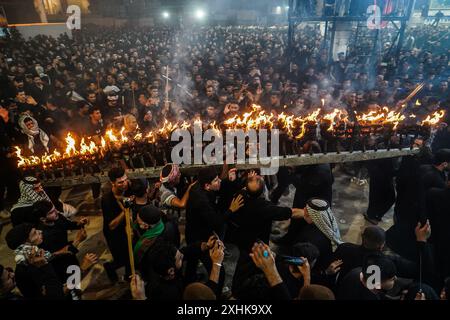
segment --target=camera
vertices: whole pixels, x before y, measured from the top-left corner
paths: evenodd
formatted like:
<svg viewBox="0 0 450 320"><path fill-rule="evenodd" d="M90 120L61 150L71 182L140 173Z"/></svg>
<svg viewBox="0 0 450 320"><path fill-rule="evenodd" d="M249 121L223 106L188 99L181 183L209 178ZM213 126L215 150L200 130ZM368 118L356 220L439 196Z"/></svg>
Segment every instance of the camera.
<svg viewBox="0 0 450 320"><path fill-rule="evenodd" d="M280 255L279 258L281 262L290 265L297 266L301 266L304 264L304 260L299 257L294 257L290 256Z"/></svg>
<svg viewBox="0 0 450 320"><path fill-rule="evenodd" d="M125 208L131 208L134 202L133 199L129 198L124 198L123 200L123 204Z"/></svg>

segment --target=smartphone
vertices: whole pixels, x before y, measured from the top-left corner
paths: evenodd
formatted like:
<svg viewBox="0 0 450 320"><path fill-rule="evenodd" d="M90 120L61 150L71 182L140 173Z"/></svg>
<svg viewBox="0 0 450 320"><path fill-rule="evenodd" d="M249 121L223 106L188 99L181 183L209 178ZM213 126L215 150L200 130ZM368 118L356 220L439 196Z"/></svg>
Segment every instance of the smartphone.
<svg viewBox="0 0 450 320"><path fill-rule="evenodd" d="M278 258L284 263L290 265L296 266L300 266L304 264L304 260L298 257L286 256L282 255Z"/></svg>

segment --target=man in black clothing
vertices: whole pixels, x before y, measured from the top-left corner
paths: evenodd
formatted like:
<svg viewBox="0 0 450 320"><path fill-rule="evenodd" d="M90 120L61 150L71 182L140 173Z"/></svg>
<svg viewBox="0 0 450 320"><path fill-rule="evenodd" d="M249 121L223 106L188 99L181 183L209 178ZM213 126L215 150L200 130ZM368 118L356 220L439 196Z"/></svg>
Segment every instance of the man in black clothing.
<svg viewBox="0 0 450 320"><path fill-rule="evenodd" d="M343 280L338 288L337 295L337 300L385 300L385 291L391 290L394 286L396 279L396 269L394 263L388 258L381 255L369 255L364 260L362 268L356 268L349 272ZM379 280L374 277L377 273L373 269L374 266L379 268Z"/></svg>
<svg viewBox="0 0 450 320"><path fill-rule="evenodd" d="M220 191L221 181L214 168L203 168L199 173L199 178L198 183L193 186L191 190L189 199L186 206L186 242L189 244L201 241L206 241L214 231L219 235L223 234L225 223L231 213L236 212L243 204L242 195L238 198L233 199L232 203L226 212L222 212L216 201L216 192Z"/></svg>
<svg viewBox="0 0 450 320"><path fill-rule="evenodd" d="M395 202L394 175L394 166L393 159L380 159L376 160L368 161L366 165L370 176L369 193L369 203L367 211L364 215L365 219L373 224L377 224L382 221L382 218L386 212L390 209Z"/></svg>
<svg viewBox="0 0 450 320"><path fill-rule="evenodd" d="M94 106L89 109L89 120L85 124L83 129L84 129L83 133L88 136L97 136L99 140L100 138L103 134L104 134L105 130L104 122L103 121L101 112L100 107Z"/></svg>
<svg viewBox="0 0 450 320"><path fill-rule="evenodd" d="M51 263L62 282L68 277L67 271L67 267L71 265L80 265L76 256L78 252L78 248L81 242L85 240L87 236L84 227L88 222L87 218L83 218L78 222L70 221L58 212L51 202L44 200L36 202L33 206L33 216L38 229L42 231L43 235L43 241L40 245L41 248L50 252L55 256ZM67 230L79 230L74 241L69 243Z"/></svg>
<svg viewBox="0 0 450 320"><path fill-rule="evenodd" d="M17 286L24 297L28 299L64 299L63 284L56 274L52 265L49 261L49 256L44 254L44 250L34 250L26 254L25 261L16 264L15 277ZM42 233L30 224L22 224L15 227L8 232L5 238L7 244L10 249L15 250L25 244L31 246L39 246L43 240Z"/></svg>
<svg viewBox="0 0 450 320"><path fill-rule="evenodd" d="M280 275L287 287L292 298L293 297L298 297L300 291L304 285L305 280L302 274L297 266L277 257L277 268ZM297 258L304 257L307 259L310 265L311 273L311 282L316 284L321 280L317 278L313 271L314 270L314 266L320 254L318 249L313 244L309 243L298 243L293 246L289 256Z"/></svg>
<svg viewBox="0 0 450 320"><path fill-rule="evenodd" d="M332 185L334 180L331 169L330 164L320 164L316 165L297 167L297 177L293 180L296 190L293 205L294 208L305 208L307 201L312 198L320 198L326 200L330 205L332 202ZM295 239L300 232L300 230L306 226L305 220L291 220L287 233L283 238L279 240L279 243L288 245L298 242L308 242L308 240L301 241L300 239ZM306 142L303 148L305 152L312 151L316 153L321 151L320 145L316 142Z"/></svg>
<svg viewBox="0 0 450 320"><path fill-rule="evenodd" d="M300 210L277 206L264 198L264 181L261 176L255 175L248 178L244 189L239 192L244 201L243 206L230 217L230 223L237 228L235 231L235 242L239 249L247 256L254 243L259 240L269 243L272 226L272 222L286 220L297 217L294 214Z"/></svg>
<svg viewBox="0 0 450 320"><path fill-rule="evenodd" d="M163 221L164 212L150 204L141 207L136 214L136 222L134 227L137 240L134 246L134 257L137 267L140 271L142 276L145 281L149 281L152 269L153 257L150 253L152 252L151 248L161 242L166 242L176 246L177 244L174 230Z"/></svg>
<svg viewBox="0 0 450 320"><path fill-rule="evenodd" d="M435 249L436 265L438 269L440 279L442 280L450 276L450 234L449 230L450 226L450 188L448 187L444 189L433 188L428 192L427 199L429 210L430 221L433 233L432 238L433 244Z"/></svg>
<svg viewBox="0 0 450 320"><path fill-rule="evenodd" d="M274 255L268 245L262 242L254 243L250 255L252 260L243 271L236 275L238 277L237 286L233 288L233 297L239 300L291 300L292 298L286 285L280 275L277 269ZM309 285L310 281L310 269L309 264L306 258L302 257L305 262L302 266L298 267L305 280L305 285Z"/></svg>
<svg viewBox="0 0 450 320"><path fill-rule="evenodd" d="M86 127L89 122L90 119L89 114L90 106L88 102L84 101L80 101L76 103L77 107L77 112L73 117L71 120L72 128L77 134L77 135L81 135L82 133L86 131Z"/></svg>
<svg viewBox="0 0 450 320"><path fill-rule="evenodd" d="M9 268L5 268L4 266L0 265L0 301L6 301L21 300L22 298L21 296L14 293L13 291L16 287L15 276L13 269Z"/></svg>
<svg viewBox="0 0 450 320"><path fill-rule="evenodd" d="M208 167L200 170L198 183L193 186L190 192L190 196L186 206L186 241L187 245L208 240L211 234L215 233L223 238L225 223L231 214L237 211L243 204L242 196L236 197L231 203L227 211L223 212L216 200L216 194L220 189L220 185L221 181L214 168ZM200 259L208 271L212 268L208 255L202 254L200 256L190 258L187 263L186 278L188 282L195 282L196 273L198 261ZM220 281L219 287L223 287L224 273Z"/></svg>
<svg viewBox="0 0 450 320"><path fill-rule="evenodd" d="M272 226L272 221L278 221L287 220L291 218L301 218L300 214L301 210L284 207L280 207L275 205L263 197L264 187L264 181L262 177L257 175L253 175L248 178L244 189L239 193L244 201L244 205L230 217L231 231L232 229L234 234L231 237L240 250L240 255L237 264L235 274L240 272L241 267L248 263L249 259L249 254L253 246L256 241L262 241L265 243L269 243Z"/></svg>
<svg viewBox="0 0 450 320"><path fill-rule="evenodd" d="M100 110L101 108L97 106L94 106L89 109L89 120L85 123L83 125L80 129L81 130L80 134L92 137L92 139L97 145L101 145L101 138L104 133L106 128L103 121L101 112ZM94 200L98 200L100 195L101 185L100 183L92 183L91 188Z"/></svg>
<svg viewBox="0 0 450 320"><path fill-rule="evenodd" d="M377 226L367 226L362 233L362 244L358 245L351 243L341 243L333 254L333 260L342 260L342 265L336 282L340 282L351 270L358 267L362 267L365 256L372 254L381 252L383 250L385 243L385 233L383 229Z"/></svg>
<svg viewBox="0 0 450 320"><path fill-rule="evenodd" d="M33 78L33 83L30 87L29 89L29 93L35 100L38 104L45 105L45 104L51 93L48 86L44 84L44 83L39 75L35 75Z"/></svg>
<svg viewBox="0 0 450 320"><path fill-rule="evenodd" d="M5 191L7 191L7 197L9 201L14 202L16 201L20 194L18 185L19 173L13 157L13 143L12 139L13 133L13 127L12 122L9 116L8 110L0 106L0 176L2 177L0 180L0 219L6 218L5 219L10 217L10 213L5 210L4 197Z"/></svg>
<svg viewBox="0 0 450 320"><path fill-rule="evenodd" d="M143 278L147 282L146 291L147 296L152 300L180 300L182 296L184 288L190 281L184 281L181 269L184 261L188 260L192 256L197 257L203 253L207 255L211 265L210 276L206 284L216 295L217 298L221 295L221 289L219 282L220 274L222 269L223 253L224 247L221 241L213 237L207 242L200 242L189 245L178 250L175 246L165 241L158 241L148 250L146 259L150 268Z"/></svg>
<svg viewBox="0 0 450 320"><path fill-rule="evenodd" d="M107 172L112 185L112 191L102 196L101 202L101 206L103 214L103 232L107 243L113 257L113 262L105 263L104 266L110 280L114 282L118 280L115 270L124 266L126 267L126 275L131 274L128 256L128 250L126 230L125 214L118 202L122 201L129 186L129 181L124 169L116 167Z"/></svg>
<svg viewBox="0 0 450 320"><path fill-rule="evenodd" d="M59 108L54 99L48 99L45 105L45 111L43 117L44 119L43 124L43 128L47 133L56 137L60 137L63 132L67 130L67 122L70 120L67 114Z"/></svg>
<svg viewBox="0 0 450 320"><path fill-rule="evenodd" d="M450 154L448 149L442 149L436 153L433 160L433 164L419 164L427 157L415 158L407 158L402 160L402 164L397 182L397 200L394 219L395 223L387 232L387 245L393 250L405 258L414 261L417 257L414 242L414 235L412 231L419 221L423 223L427 220L428 211L426 198L427 194L431 188L437 188L442 189L446 188L445 171L450 160Z"/></svg>

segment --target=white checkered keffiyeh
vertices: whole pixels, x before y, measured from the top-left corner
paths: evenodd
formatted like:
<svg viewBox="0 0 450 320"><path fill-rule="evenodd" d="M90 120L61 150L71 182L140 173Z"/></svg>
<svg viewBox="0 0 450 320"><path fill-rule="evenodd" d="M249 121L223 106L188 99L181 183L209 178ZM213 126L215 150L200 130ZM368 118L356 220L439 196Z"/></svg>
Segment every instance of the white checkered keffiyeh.
<svg viewBox="0 0 450 320"><path fill-rule="evenodd" d="M314 224L332 243L333 251L336 249L339 244L343 243L342 239L340 234L339 227L331 209L327 201L320 199L310 199L307 203L306 207L308 214L311 218Z"/></svg>

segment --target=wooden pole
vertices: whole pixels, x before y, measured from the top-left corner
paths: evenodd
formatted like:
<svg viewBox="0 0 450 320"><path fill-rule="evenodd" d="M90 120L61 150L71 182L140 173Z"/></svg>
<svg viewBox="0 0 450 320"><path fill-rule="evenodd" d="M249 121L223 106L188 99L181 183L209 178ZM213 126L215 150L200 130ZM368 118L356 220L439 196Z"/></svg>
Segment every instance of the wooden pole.
<svg viewBox="0 0 450 320"><path fill-rule="evenodd" d="M134 276L136 272L135 271L135 265L132 239L133 235L133 233L131 225L131 219L130 208L125 208L121 202L121 201L117 200L121 209L122 209L125 214L126 224L126 230L128 246L129 259L131 272L131 275Z"/></svg>

